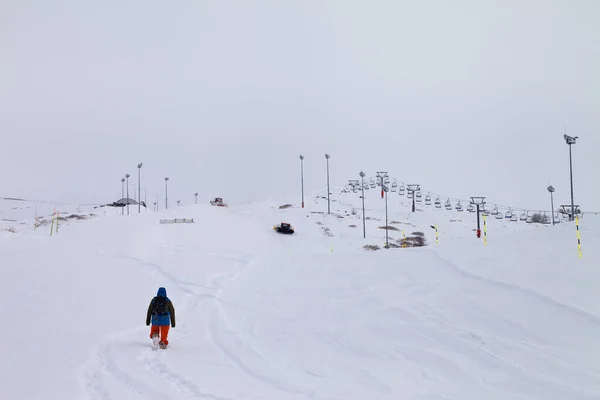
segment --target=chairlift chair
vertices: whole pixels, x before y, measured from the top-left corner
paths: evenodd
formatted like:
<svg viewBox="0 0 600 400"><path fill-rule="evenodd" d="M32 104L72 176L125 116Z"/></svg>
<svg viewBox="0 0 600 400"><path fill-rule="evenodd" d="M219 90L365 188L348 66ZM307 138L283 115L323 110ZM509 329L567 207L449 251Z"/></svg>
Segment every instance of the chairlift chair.
<svg viewBox="0 0 600 400"><path fill-rule="evenodd" d="M390 190L392 191L390 192L396 192L397 191L397 187L396 187L392 185Z"/></svg>
<svg viewBox="0 0 600 400"><path fill-rule="evenodd" d="M503 219L503 214L500 212L499 212L495 215L496 219Z"/></svg>
<svg viewBox="0 0 600 400"><path fill-rule="evenodd" d="M471 213L474 213L476 211L475 207L471 204L469 204L468 208L467 206L467 211Z"/></svg>
<svg viewBox="0 0 600 400"><path fill-rule="evenodd" d="M435 201L435 207L437 208L441 208L441 202L439 198L439 196Z"/></svg>
<svg viewBox="0 0 600 400"><path fill-rule="evenodd" d="M520 220L523 221L527 221L527 215L525 211L524 213L520 215Z"/></svg>
<svg viewBox="0 0 600 400"><path fill-rule="evenodd" d="M398 186L396 182L394 181L391 185L392 188L396 188Z"/></svg>
<svg viewBox="0 0 600 400"><path fill-rule="evenodd" d="M445 206L446 210L450 210L448 211L452 210L452 204L451 204L449 199L448 199L445 204Z"/></svg>
<svg viewBox="0 0 600 400"><path fill-rule="evenodd" d="M499 213L498 207L496 205L493 210L491 212L492 215L498 215Z"/></svg>
<svg viewBox="0 0 600 400"><path fill-rule="evenodd" d="M418 203L422 202L422 195L420 191L416 193L416 202L420 202Z"/></svg>
<svg viewBox="0 0 600 400"><path fill-rule="evenodd" d="M425 199L425 204L427 205L431 205L431 196L428 194Z"/></svg>
<svg viewBox="0 0 600 400"><path fill-rule="evenodd" d="M399 193L400 195L404 195L405 189L405 187L403 183L399 188Z"/></svg>
<svg viewBox="0 0 600 400"><path fill-rule="evenodd" d="M407 198L409 199L413 199L414 197L414 192L410 191L407 191Z"/></svg>
<svg viewBox="0 0 600 400"><path fill-rule="evenodd" d="M509 207L509 209L505 214L505 218L508 219L512 219L512 211Z"/></svg>
<svg viewBox="0 0 600 400"><path fill-rule="evenodd" d="M518 220L518 218L516 214L512 214L510 220L512 222L517 222Z"/></svg>
<svg viewBox="0 0 600 400"><path fill-rule="evenodd" d="M456 205L455 208L457 211L461 212L463 211L463 207L460 201L461 200L459 200Z"/></svg>

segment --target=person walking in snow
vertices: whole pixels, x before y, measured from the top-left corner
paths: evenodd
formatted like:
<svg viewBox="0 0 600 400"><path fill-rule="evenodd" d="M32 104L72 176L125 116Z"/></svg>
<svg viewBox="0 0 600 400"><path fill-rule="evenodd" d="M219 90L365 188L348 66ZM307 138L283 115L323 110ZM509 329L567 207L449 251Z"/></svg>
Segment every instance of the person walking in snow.
<svg viewBox="0 0 600 400"><path fill-rule="evenodd" d="M159 346L164 349L168 344L168 338L169 328L171 327L175 328L176 324L175 315L175 310L172 302L167 296L166 290L164 287L160 287L157 292L157 294L150 302L147 313L146 324L148 326L152 323L150 334L150 338L154 340L160 336Z"/></svg>

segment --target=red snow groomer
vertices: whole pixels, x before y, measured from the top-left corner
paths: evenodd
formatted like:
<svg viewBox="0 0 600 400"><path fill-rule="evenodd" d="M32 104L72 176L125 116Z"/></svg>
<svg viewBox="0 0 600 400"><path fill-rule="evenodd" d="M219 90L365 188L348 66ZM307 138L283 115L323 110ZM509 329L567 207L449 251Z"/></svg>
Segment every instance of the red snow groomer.
<svg viewBox="0 0 600 400"><path fill-rule="evenodd" d="M210 203L211 205L216 206L222 207L226 207L228 206L224 203L222 198L217 197L213 199L215 200L211 200Z"/></svg>

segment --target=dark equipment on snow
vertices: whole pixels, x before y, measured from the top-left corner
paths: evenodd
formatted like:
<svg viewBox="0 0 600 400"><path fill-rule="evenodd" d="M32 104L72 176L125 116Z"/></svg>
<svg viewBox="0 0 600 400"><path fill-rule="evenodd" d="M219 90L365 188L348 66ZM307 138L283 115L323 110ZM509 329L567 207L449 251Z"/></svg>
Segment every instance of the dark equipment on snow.
<svg viewBox="0 0 600 400"><path fill-rule="evenodd" d="M294 229L292 228L291 224L282 222L280 225L276 225L273 229L277 231L278 233L287 234L292 234L294 233Z"/></svg>

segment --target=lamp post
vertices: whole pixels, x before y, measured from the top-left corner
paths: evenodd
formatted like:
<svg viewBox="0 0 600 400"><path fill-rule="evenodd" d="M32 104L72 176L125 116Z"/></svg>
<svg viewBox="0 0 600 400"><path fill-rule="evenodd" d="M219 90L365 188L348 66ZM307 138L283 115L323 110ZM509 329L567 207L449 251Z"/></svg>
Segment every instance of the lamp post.
<svg viewBox="0 0 600 400"><path fill-rule="evenodd" d="M169 177L166 177L164 178L165 182L165 209L168 209L168 183Z"/></svg>
<svg viewBox="0 0 600 400"><path fill-rule="evenodd" d="M477 229L476 234L479 239L481 237L480 220L480 207L481 205L485 205L485 197L471 197L471 204L476 205L477 217Z"/></svg>
<svg viewBox="0 0 600 400"><path fill-rule="evenodd" d="M365 174L362 170L359 174L361 176L361 180L362 200L362 210L363 230L363 238L366 238L366 233L365 214L365 208L364 189L364 178Z"/></svg>
<svg viewBox="0 0 600 400"><path fill-rule="evenodd" d="M572 144L576 144L576 139L577 141L578 137L572 137L565 134L564 137L566 143L569 147L570 172L570 177L571 199L571 207L570 220L573 221L575 212L574 205L574 198L573 183L572 160L572 153L571 148Z"/></svg>
<svg viewBox="0 0 600 400"><path fill-rule="evenodd" d="M127 215L129 215L129 202L130 204L129 197L129 188L128 179L130 176L130 174L126 174L126 178L127 194Z"/></svg>
<svg viewBox="0 0 600 400"><path fill-rule="evenodd" d="M329 154L325 154L326 161L327 167L327 190L328 208L328 214L330 214L330 195L329 176L329 160L330 156Z"/></svg>
<svg viewBox="0 0 600 400"><path fill-rule="evenodd" d="M301 190L302 198L301 207L304 208L304 192L303 173L303 163L304 157L305 156L301 155L298 157L300 158L301 168Z"/></svg>
<svg viewBox="0 0 600 400"><path fill-rule="evenodd" d="M143 165L143 163L139 163L137 166L138 170L138 214L141 213L141 169Z"/></svg>
<svg viewBox="0 0 600 400"><path fill-rule="evenodd" d="M155 192L156 200L155 205L156 203L156 211L158 211L159 195L159 194Z"/></svg>
<svg viewBox="0 0 600 400"><path fill-rule="evenodd" d="M198 193L197 192L194 194L195 198L195 204L197 204L197 199Z"/></svg>
<svg viewBox="0 0 600 400"><path fill-rule="evenodd" d="M178 207L179 207L181 200L179 200L177 201Z"/></svg>
<svg viewBox="0 0 600 400"><path fill-rule="evenodd" d="M155 211L159 211L157 209L157 202L154 202L154 207Z"/></svg>
<svg viewBox="0 0 600 400"><path fill-rule="evenodd" d="M412 201L412 210L413 214L416 210L415 201L415 192L420 190L420 185L416 184L410 184L408 185L407 186L407 191L411 193Z"/></svg>
<svg viewBox="0 0 600 400"><path fill-rule="evenodd" d="M125 178L123 178L121 179L122 187L122 198L123 200L125 195L124 192ZM124 215L124 207L122 207L122 215Z"/></svg>
<svg viewBox="0 0 600 400"><path fill-rule="evenodd" d="M554 218L554 214L553 197L553 193L555 190L555 188L551 185L547 187L547 189L550 193L551 201L551 209L552 221L552 225L556 224L555 223Z"/></svg>

